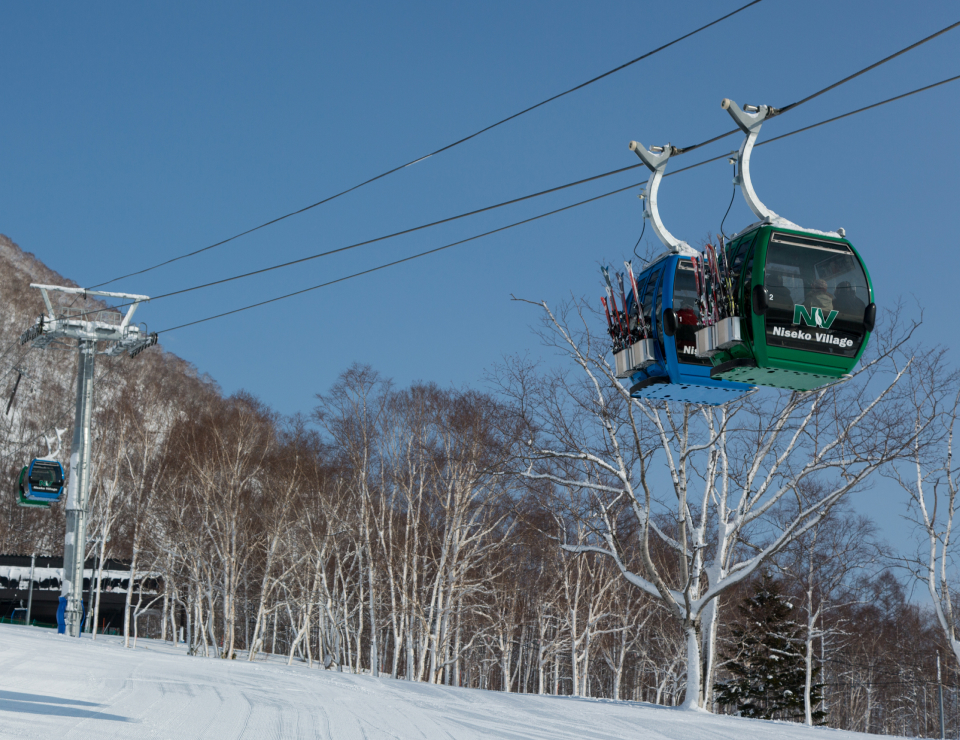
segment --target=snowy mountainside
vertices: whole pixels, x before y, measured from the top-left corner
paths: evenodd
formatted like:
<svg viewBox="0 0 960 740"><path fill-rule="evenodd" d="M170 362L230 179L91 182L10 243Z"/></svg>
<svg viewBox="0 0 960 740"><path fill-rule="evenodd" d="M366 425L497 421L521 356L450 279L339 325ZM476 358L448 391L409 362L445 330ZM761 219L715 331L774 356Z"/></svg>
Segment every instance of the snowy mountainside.
<svg viewBox="0 0 960 740"><path fill-rule="evenodd" d="M36 300L32 302L34 309L38 312L43 306L39 296L35 290L31 291L28 287L30 283L56 284L77 287L76 283L66 279L48 267L33 254L24 251L7 236L0 234L0 262L4 267L0 281L0 288L3 288L5 294L19 284L23 287L23 292L29 291L36 294ZM5 302L10 299L4 295Z"/></svg>
<svg viewBox="0 0 960 740"><path fill-rule="evenodd" d="M343 740L417 739L424 740L585 740L645 739L650 740L841 740L871 737L858 733L690 712L650 704L564 697L526 695L433 685L285 665L285 661L232 661L186 656L183 647L153 640L140 640L135 650L124 649L121 638L98 636L97 640L68 638L40 628L0 625L0 738L66 738L86 740L109 738L201 738L205 740L317 738Z"/></svg>

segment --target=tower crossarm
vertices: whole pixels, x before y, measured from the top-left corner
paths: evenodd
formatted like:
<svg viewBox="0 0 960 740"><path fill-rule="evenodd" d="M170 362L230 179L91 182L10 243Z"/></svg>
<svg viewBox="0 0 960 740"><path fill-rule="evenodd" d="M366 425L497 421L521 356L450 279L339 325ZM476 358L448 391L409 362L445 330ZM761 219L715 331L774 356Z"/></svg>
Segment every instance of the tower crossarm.
<svg viewBox="0 0 960 740"><path fill-rule="evenodd" d="M134 356L144 349L156 343L156 336L148 333L145 327L130 322L140 303L150 300L144 295L102 291L95 291L71 287L40 284L30 284L40 290L47 313L21 335L21 344L31 343L34 347L43 348L65 338L108 343L103 353L109 355L118 355L126 351ZM55 308L50 295L54 293L86 297L91 296L119 299L125 302L126 311L122 313L117 309L106 308L92 311L67 308Z"/></svg>

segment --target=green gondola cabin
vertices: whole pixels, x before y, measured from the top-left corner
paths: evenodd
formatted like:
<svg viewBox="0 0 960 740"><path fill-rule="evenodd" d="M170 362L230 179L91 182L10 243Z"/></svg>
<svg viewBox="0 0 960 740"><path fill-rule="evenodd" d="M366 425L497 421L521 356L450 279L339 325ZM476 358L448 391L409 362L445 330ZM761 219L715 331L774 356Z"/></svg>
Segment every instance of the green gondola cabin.
<svg viewBox="0 0 960 740"><path fill-rule="evenodd" d="M772 212L758 199L750 178L750 156L764 119L779 112L767 106L745 106L743 110L731 99L724 99L721 105L747 136L736 159L740 171L735 178L751 211L761 220L730 239L724 252L737 315L697 332L697 356L710 357L712 378L805 392L837 382L854 370L874 328L876 313L872 284L863 261L842 230L827 233L804 229Z"/></svg>
<svg viewBox="0 0 960 740"><path fill-rule="evenodd" d="M711 355L713 378L805 392L838 381L854 369L866 346L875 321L873 290L869 275L857 251L843 235L823 234L785 228L774 224L756 224L730 240L725 250L735 284L734 290L740 310L740 342Z"/></svg>

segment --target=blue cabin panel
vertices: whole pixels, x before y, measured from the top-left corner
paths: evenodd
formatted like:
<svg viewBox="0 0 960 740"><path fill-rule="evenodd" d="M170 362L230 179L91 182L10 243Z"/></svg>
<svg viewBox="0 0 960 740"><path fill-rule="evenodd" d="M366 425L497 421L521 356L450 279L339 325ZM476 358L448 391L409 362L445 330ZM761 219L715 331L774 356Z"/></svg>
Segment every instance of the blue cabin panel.
<svg viewBox="0 0 960 740"><path fill-rule="evenodd" d="M710 377L712 364L708 358L698 358L695 353L695 336L699 320L692 262L688 257L670 255L657 261L637 278L637 283L642 295L641 304L655 339L657 362L630 377L630 392L634 397L712 405L719 405L735 399L753 388L749 385ZM663 311L673 309L677 314L679 326L674 336L667 336L663 331ZM631 292L627 305L631 309L635 298Z"/></svg>

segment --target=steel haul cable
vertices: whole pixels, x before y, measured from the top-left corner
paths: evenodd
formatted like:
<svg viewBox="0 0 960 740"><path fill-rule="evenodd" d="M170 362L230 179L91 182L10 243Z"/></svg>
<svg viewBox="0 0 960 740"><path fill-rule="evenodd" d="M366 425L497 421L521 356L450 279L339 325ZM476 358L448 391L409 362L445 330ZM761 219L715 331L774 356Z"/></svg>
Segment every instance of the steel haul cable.
<svg viewBox="0 0 960 740"><path fill-rule="evenodd" d="M456 141L406 163L393 168L353 186L307 206L270 220L215 243L146 268L96 284L91 289L99 287L130 277L142 274L223 245L274 224L322 205L404 169L469 141L493 129L558 99L588 86L652 56L725 20L761 2L763 0L752 0L745 5L663 45L586 81L500 120Z"/></svg>
<svg viewBox="0 0 960 740"><path fill-rule="evenodd" d="M276 265L152 297L152 301L174 296L257 275L308 261L428 228L516 203L642 167L641 163L600 174L468 212L379 237L330 250ZM960 79L960 74L849 112L845 113L769 139L755 145L759 147L820 126L833 122L888 104ZM667 177L731 156L726 153L665 174ZM78 318L104 309L98 308L92 311L78 314ZM132 304L122 303L112 308L122 308ZM643 181L629 187L636 187L647 182ZM623 189L619 189L605 195L615 194ZM592 202L592 198L579 204Z"/></svg>
<svg viewBox="0 0 960 740"><path fill-rule="evenodd" d="M485 207L392 233L285 262L252 271L162 294L152 297L151 302L219 285L288 267L422 230L556 192L642 167L642 163L614 170ZM762 146L802 132L926 91L959 79L958 75L858 109L810 125L794 131L760 142L756 146ZM676 170L665 176L671 176L730 155L726 153L690 166ZM131 304L122 303L114 308L121 308ZM593 199L582 202L588 204ZM645 184L645 180L637 185Z"/></svg>
<svg viewBox="0 0 960 740"><path fill-rule="evenodd" d="M153 297L153 301L213 286L279 269L399 236L488 211L624 172L644 166L637 164L586 178L510 200L383 236L260 269ZM960 26L958 21L836 82L781 109L777 109L779 113L793 109L902 55ZM676 149L675 153L685 153L702 147L738 132L737 129L690 146ZM864 110L944 84L955 79L951 78L870 106ZM859 111L854 111L840 117L852 115ZM830 122L824 121L807 128ZM783 136L768 140L775 141Z"/></svg>
<svg viewBox="0 0 960 740"><path fill-rule="evenodd" d="M343 277L270 299L194 321L161 330L157 334L184 328L289 298L423 257L472 241L578 207L643 185L647 181L641 181L556 209L426 251L387 263ZM759 143L755 146L763 146L818 127L833 122L888 104L960 79L960 74L911 91L781 135ZM725 153L664 174L664 177L670 177L728 157L730 153ZM212 283L158 296L153 300L227 282L257 273L249 273L248 275L229 278ZM273 266L257 272L266 272L281 267Z"/></svg>
<svg viewBox="0 0 960 740"><path fill-rule="evenodd" d="M506 230L598 200L623 191L635 188L638 184L632 184L625 187L573 204L492 230L401 259L314 286L277 297L188 323L162 330L157 334L194 325L296 296L308 292L407 262Z"/></svg>
<svg viewBox="0 0 960 740"><path fill-rule="evenodd" d="M818 91L782 108L776 109L771 109L771 116L779 115L794 109L886 63L960 26L960 21L958 21L862 69ZM726 133L713 137L702 142L685 147L676 148L676 155L689 152L720 140L734 134L739 133L740 129L735 129Z"/></svg>

